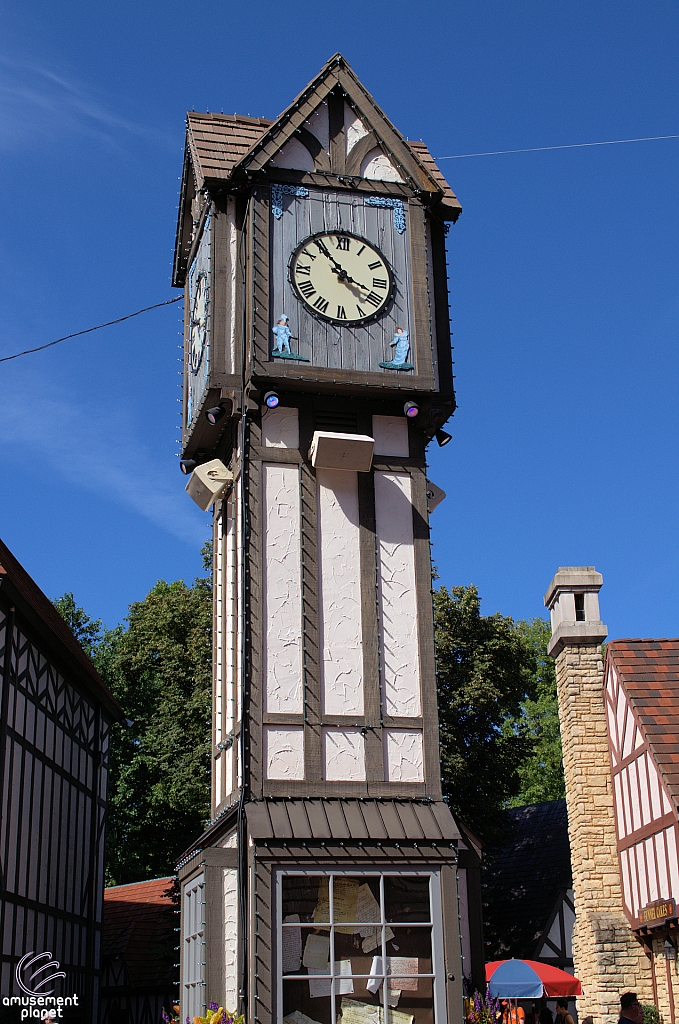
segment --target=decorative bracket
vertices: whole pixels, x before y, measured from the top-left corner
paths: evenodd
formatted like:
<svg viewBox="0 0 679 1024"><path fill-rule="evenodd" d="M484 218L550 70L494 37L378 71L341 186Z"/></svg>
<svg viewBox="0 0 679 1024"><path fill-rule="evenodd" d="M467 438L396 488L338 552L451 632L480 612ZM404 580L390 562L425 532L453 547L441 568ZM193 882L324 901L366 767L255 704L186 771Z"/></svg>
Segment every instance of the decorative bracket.
<svg viewBox="0 0 679 1024"><path fill-rule="evenodd" d="M393 214L394 226L399 234L402 234L406 228L404 205L402 200L389 197L377 196L370 196L365 199L365 204L371 206L389 208L393 209Z"/></svg>
<svg viewBox="0 0 679 1024"><path fill-rule="evenodd" d="M307 198L309 193L307 188L303 186L272 184L271 189L271 208L273 215L277 220L281 219L283 210L282 207L282 201L283 195L293 195L300 198Z"/></svg>

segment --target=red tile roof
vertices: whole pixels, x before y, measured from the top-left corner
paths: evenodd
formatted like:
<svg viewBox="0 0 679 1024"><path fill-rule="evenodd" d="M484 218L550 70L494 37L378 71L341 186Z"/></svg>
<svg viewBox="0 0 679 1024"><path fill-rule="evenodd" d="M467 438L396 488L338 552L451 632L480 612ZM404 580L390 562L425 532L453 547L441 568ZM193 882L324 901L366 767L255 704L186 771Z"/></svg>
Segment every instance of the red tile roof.
<svg viewBox="0 0 679 1024"><path fill-rule="evenodd" d="M174 959L175 933L175 905L170 895L174 880L171 876L148 881L106 888L104 892L103 933L103 957L124 960L131 985L148 987L165 982L172 976Z"/></svg>
<svg viewBox="0 0 679 1024"><path fill-rule="evenodd" d="M607 657L613 661L652 753L655 762L675 803L679 808L679 639L623 639L610 642L607 647Z"/></svg>

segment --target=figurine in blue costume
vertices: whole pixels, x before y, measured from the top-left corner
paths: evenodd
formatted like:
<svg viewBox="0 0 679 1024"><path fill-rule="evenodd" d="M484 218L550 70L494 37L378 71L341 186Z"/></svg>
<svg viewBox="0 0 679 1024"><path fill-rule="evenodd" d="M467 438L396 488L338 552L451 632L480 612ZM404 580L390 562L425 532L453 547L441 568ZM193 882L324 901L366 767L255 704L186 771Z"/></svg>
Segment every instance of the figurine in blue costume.
<svg viewBox="0 0 679 1024"><path fill-rule="evenodd" d="M291 353L289 341L293 337L289 326L289 317L284 313L279 319L276 325L271 330L277 338L277 345L273 350L273 354L280 354L283 352Z"/></svg>
<svg viewBox="0 0 679 1024"><path fill-rule="evenodd" d="M290 340L298 340L291 332L289 325L289 318L286 314L282 314L276 324L272 329L272 333L277 337L276 347L272 351L273 356L279 358L308 362L308 359L296 353L292 353L290 347Z"/></svg>
<svg viewBox="0 0 679 1024"><path fill-rule="evenodd" d="M413 365L406 361L409 350L409 332L405 331L398 325L395 330L394 340L389 345L395 349L391 361L380 362L379 366L386 369L404 371L413 369Z"/></svg>

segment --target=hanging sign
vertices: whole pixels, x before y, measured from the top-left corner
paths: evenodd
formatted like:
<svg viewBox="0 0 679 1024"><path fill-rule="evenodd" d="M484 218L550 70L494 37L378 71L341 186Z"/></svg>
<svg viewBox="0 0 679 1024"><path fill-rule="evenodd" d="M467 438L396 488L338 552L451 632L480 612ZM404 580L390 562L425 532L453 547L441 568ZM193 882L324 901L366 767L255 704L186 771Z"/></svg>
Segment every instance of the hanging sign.
<svg viewBox="0 0 679 1024"><path fill-rule="evenodd" d="M672 898L661 900L657 900L648 904L639 910L639 920L641 925L651 925L660 923L670 918L676 917L676 901Z"/></svg>

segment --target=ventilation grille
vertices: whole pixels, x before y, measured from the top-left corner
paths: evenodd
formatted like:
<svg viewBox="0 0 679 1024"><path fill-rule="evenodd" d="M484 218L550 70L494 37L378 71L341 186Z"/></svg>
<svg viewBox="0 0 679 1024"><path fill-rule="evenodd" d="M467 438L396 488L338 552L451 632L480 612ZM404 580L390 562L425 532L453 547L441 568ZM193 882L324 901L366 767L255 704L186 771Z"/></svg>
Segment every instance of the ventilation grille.
<svg viewBox="0 0 679 1024"><path fill-rule="evenodd" d="M319 430L343 433L358 433L357 417L356 413L352 411L330 410L316 410L314 418L315 422L315 429Z"/></svg>

